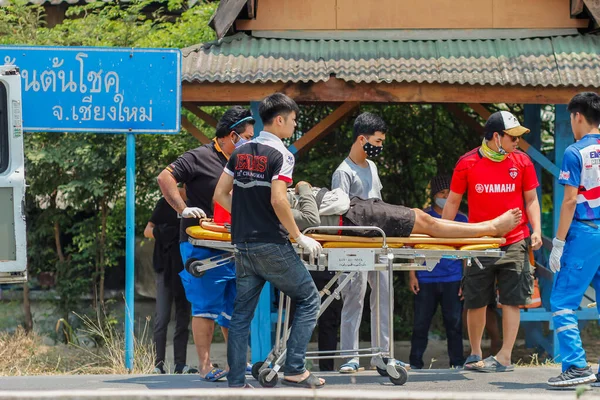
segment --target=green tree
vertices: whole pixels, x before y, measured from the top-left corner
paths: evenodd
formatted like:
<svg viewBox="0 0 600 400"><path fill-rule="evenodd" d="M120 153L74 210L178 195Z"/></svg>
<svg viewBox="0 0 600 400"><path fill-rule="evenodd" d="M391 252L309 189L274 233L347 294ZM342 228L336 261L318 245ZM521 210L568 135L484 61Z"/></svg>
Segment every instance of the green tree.
<svg viewBox="0 0 600 400"><path fill-rule="evenodd" d="M106 268L117 265L124 253L125 139L122 135L92 135L52 133L27 133L25 137L25 148L28 188L27 196L29 261L30 273L49 272L55 273L61 308L65 312L75 309L82 294L91 292L98 308L104 300L104 279ZM160 8L152 8L158 3L143 0L126 3L100 1L84 5L69 7L65 22L52 28L45 27L43 6L29 4L24 0L14 0L7 6L0 9L0 44L27 45L132 47L185 47L213 39L214 35L207 22L218 4L201 2L192 7L184 9L183 2L174 0L159 2ZM155 176L170 162L186 150L199 144L191 136L184 133L170 136L152 135L138 136L136 149L137 163L138 232L140 232L159 194ZM166 10L182 12L179 17L166 16Z"/></svg>

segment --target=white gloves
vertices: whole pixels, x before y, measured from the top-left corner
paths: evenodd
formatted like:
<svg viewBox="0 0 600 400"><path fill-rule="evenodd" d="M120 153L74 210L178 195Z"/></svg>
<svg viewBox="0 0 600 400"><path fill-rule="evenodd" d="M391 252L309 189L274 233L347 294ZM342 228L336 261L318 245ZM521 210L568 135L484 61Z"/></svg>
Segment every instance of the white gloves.
<svg viewBox="0 0 600 400"><path fill-rule="evenodd" d="M201 209L197 207L186 207L180 215L184 218L202 218L206 217L206 216L205 212Z"/></svg>
<svg viewBox="0 0 600 400"><path fill-rule="evenodd" d="M553 246L550 256L549 261L549 265L551 270L556 273L560 270L561 266L560 261L563 254L564 246L566 242L557 238L554 238L552 242Z"/></svg>
<svg viewBox="0 0 600 400"><path fill-rule="evenodd" d="M297 244L307 251L312 257L316 257L322 249L321 244L315 240L302 234L293 240L295 240Z"/></svg>

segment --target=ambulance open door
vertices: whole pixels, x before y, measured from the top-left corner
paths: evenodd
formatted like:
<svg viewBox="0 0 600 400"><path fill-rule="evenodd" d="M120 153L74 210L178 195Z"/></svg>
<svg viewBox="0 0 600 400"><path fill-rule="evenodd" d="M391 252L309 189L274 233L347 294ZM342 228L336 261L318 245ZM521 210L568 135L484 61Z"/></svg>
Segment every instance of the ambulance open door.
<svg viewBox="0 0 600 400"><path fill-rule="evenodd" d="M27 281L26 268L26 239L24 202L25 188L25 179L23 145L22 111L21 102L21 78L17 66L0 66L0 283L15 283Z"/></svg>

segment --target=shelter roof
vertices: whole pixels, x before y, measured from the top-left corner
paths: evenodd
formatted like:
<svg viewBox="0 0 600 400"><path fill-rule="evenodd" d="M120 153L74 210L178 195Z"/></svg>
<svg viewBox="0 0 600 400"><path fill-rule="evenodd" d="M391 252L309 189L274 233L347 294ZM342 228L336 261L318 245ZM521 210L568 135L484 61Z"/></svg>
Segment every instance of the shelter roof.
<svg viewBox="0 0 600 400"><path fill-rule="evenodd" d="M452 40L393 41L389 40L317 40L258 38L238 33L213 42L201 44L183 49L183 82L202 82L252 83L261 82L315 82L326 81L333 77L349 82L383 83L400 82L540 86L575 86L600 87L600 36L594 34L526 39Z"/></svg>

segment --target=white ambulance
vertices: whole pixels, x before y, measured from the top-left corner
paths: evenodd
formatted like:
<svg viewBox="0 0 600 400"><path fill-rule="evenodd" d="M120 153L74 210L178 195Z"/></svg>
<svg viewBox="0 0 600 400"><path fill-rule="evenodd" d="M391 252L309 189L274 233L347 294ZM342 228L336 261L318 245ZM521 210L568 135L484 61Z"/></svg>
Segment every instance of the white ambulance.
<svg viewBox="0 0 600 400"><path fill-rule="evenodd" d="M26 255L25 207L24 203L25 189L25 178L23 144L22 109L21 102L21 79L18 67L10 65L0 66L0 283L15 283L27 281L26 266L27 262Z"/></svg>

